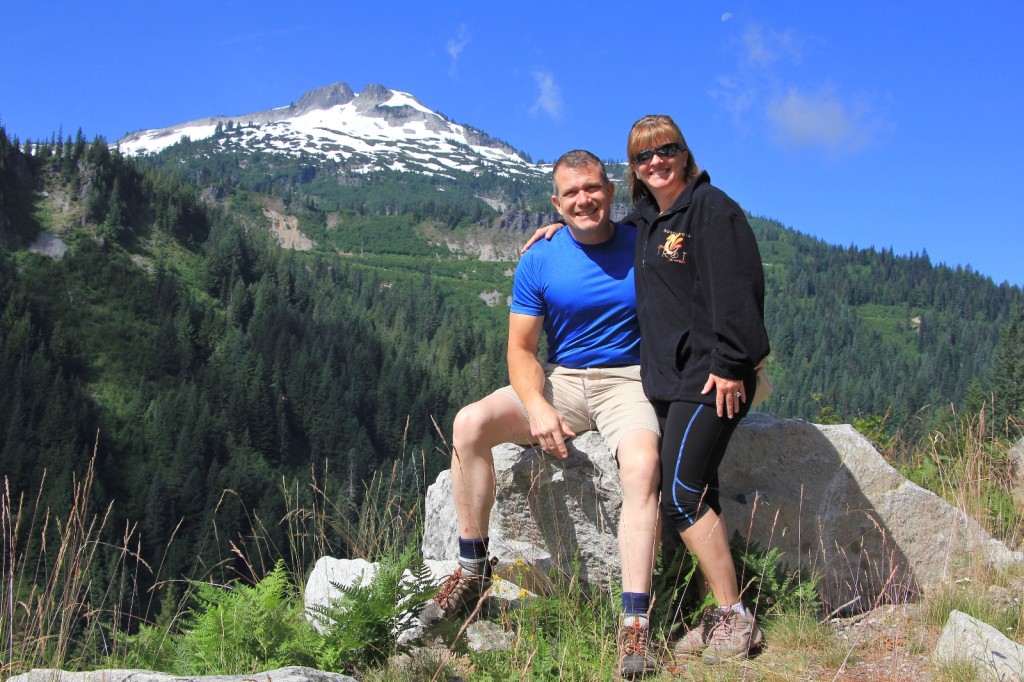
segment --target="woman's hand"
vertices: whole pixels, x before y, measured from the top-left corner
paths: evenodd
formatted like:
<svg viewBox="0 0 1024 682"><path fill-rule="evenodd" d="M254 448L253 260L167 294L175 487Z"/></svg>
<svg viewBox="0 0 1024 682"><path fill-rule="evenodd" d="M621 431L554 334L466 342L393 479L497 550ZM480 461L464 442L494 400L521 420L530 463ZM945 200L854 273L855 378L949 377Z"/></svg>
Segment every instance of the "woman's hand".
<svg viewBox="0 0 1024 682"><path fill-rule="evenodd" d="M527 251L531 245L543 238L549 240L552 238L557 231L565 226L564 223L551 223L537 229L522 248L520 253L521 255Z"/></svg>
<svg viewBox="0 0 1024 682"><path fill-rule="evenodd" d="M743 382L724 378L710 373L701 394L708 394L712 389L716 389L716 399L717 413L720 418L726 413L730 419L739 413L741 404L747 402Z"/></svg>

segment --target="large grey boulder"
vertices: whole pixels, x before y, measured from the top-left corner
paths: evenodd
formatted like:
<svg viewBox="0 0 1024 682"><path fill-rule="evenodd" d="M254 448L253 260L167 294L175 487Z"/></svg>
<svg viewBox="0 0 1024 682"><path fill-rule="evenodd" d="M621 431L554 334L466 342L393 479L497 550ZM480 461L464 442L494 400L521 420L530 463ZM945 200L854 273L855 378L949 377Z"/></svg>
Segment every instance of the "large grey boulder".
<svg viewBox="0 0 1024 682"><path fill-rule="evenodd" d="M901 476L853 427L816 425L798 420L782 420L756 412L744 419L732 440L719 474L725 523L762 548L777 547L790 567L819 577L821 594L828 609L867 610L880 601L904 601L930 586L946 583L959 567L975 560L995 564L1024 561L1024 555L992 539L972 518ZM541 574L551 567L570 574L578 567L581 579L602 584L618 582L619 562L616 534L621 496L614 460L598 433L588 433L576 438L565 462L541 455L536 450L505 444L494 449L497 497L490 524L491 550L504 563L521 561ZM426 557L452 559L457 556L457 530L449 472L443 472L428 490L423 552Z"/></svg>
<svg viewBox="0 0 1024 682"><path fill-rule="evenodd" d="M769 415L750 414L734 435L721 470L723 513L729 525L764 548L774 546L783 551L786 562L821 578L821 594L829 608L869 609L879 602L903 601L930 587L945 584L964 566L978 561L995 566L1024 561L1024 556L993 539L977 522L936 495L910 482L886 461L866 438L849 425L816 425L797 420L777 420Z"/></svg>
<svg viewBox="0 0 1024 682"><path fill-rule="evenodd" d="M490 519L490 552L501 561L495 571L500 575L523 570L524 565L533 576L544 576L553 568L571 576L578 567L580 578L592 584L609 585L618 583L620 574L619 552L616 538L622 495L615 461L605 442L597 432L586 432L570 442L568 459L562 460L542 454L539 449L503 444L492 450L497 486L497 500ZM452 494L450 471L443 471L427 491L423 553L426 558L452 560L458 557L458 531ZM524 587L543 592L544 586L527 582Z"/></svg>
<svg viewBox="0 0 1024 682"><path fill-rule="evenodd" d="M1024 505L1024 437L1015 443L1008 452L1008 457L1010 469L1012 492L1016 500L1019 505Z"/></svg>
<svg viewBox="0 0 1024 682"><path fill-rule="evenodd" d="M303 667L292 666L248 675L181 676L147 670L129 669L111 669L82 672L71 672L49 669L34 669L29 672L10 677L7 682L252 682L257 680L261 682L356 682L355 678L341 674L325 672Z"/></svg>
<svg viewBox="0 0 1024 682"><path fill-rule="evenodd" d="M933 654L933 660L940 664L951 664L959 662L970 663L981 680L997 681L1024 680L1024 647L1004 635L994 627L961 612L953 610L950 614Z"/></svg>

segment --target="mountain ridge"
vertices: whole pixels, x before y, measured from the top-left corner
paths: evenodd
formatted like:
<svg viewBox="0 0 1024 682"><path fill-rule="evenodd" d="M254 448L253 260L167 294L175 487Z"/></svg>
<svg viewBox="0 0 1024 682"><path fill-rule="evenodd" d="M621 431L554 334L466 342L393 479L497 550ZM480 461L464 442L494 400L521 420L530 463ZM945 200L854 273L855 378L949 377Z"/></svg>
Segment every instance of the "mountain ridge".
<svg viewBox="0 0 1024 682"><path fill-rule="evenodd" d="M453 172L494 172L507 177L537 178L547 174L546 169L533 163L525 154L473 127L453 122L422 104L414 95L372 83L356 94L345 82L337 82L305 93L289 105L240 115L204 117L163 128L138 131L122 137L112 145L128 156L153 155L183 141L214 140L222 151L232 150L306 156L339 162L355 172L370 172L385 169L451 177Z"/></svg>

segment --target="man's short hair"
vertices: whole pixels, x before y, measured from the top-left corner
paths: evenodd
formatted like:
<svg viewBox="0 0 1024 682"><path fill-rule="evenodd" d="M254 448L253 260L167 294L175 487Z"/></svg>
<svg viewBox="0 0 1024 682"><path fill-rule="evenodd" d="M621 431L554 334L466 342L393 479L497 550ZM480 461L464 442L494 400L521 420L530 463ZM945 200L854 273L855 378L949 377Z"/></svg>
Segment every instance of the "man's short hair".
<svg viewBox="0 0 1024 682"><path fill-rule="evenodd" d="M558 189L555 180L555 174L561 168L578 169L596 165L600 170L602 180L606 185L610 182L606 172L605 165L599 158L589 151L577 149L565 153L554 163L552 179L554 194L558 196Z"/></svg>

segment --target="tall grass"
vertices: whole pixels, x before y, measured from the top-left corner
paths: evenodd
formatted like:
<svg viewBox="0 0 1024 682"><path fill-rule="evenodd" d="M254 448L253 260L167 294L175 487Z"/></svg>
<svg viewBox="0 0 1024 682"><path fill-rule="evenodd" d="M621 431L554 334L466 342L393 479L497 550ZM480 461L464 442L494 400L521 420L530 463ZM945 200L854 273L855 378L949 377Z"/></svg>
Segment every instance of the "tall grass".
<svg viewBox="0 0 1024 682"><path fill-rule="evenodd" d="M900 468L908 478L937 494L980 523L985 530L1013 550L1024 550L1024 503L1019 496L1024 472L1014 471L1008 454L1024 425L1012 418L1001 424L993 424L989 416L994 410L990 403L975 414L955 416L946 426L935 429L917 443L904 450ZM994 567L983 560L982 552L974 552L965 564L958 566L954 579L948 584L932 590L923 599L924 626L930 630L933 640L945 625L951 611L958 610L987 623L1017 642L1024 644L1024 566ZM936 667L931 673L938 680L978 680L977 672L967 660Z"/></svg>
<svg viewBox="0 0 1024 682"><path fill-rule="evenodd" d="M989 410L983 407L977 415L955 416L948 426L933 431L912 448L904 459L903 471L911 480L938 494L976 520L995 537L1010 546L1020 548L1024 543L1024 505L1013 497L1013 476L1024 476L1024 472L1014 472L1008 454L1013 444L1011 434L1023 431L1021 424L1012 420L996 429L988 417Z"/></svg>
<svg viewBox="0 0 1024 682"><path fill-rule="evenodd" d="M80 481L73 478L70 507L65 518L57 518L42 504L45 475L33 502L22 493L13 497L6 476L0 501L0 528L2 548L0 567L3 595L0 623L4 654L0 659L0 675L42 666L73 668L96 655L113 656L113 634L137 600L135 569L141 564L138 545L130 545L136 528L125 527L119 546L103 542L113 505L98 513L89 508L94 478L94 455Z"/></svg>
<svg viewBox="0 0 1024 682"><path fill-rule="evenodd" d="M282 519L266 519L247 509L248 529L237 537L224 537L217 527L217 511L237 494L229 488L219 497L202 545L211 544L222 559L210 566L197 557L191 575L169 576L142 560L139 526L131 523L117 533L110 527L114 503L99 512L92 509L95 449L94 456L79 479L72 480L69 509L58 517L45 504L48 483L45 473L33 496L12 492L9 479L1 479L0 504L0 678L35 668L85 669L117 665L126 660L139 660L138 654L125 648L142 646L161 652L198 608L197 589L202 585L258 584L285 557L291 559L286 571L297 613L305 627L299 587L315 560L323 555L380 559L397 547L409 545L422 531L423 463L404 457L372 476L358 502L311 474L307 492L296 483L282 483L281 493L287 510ZM278 522L286 529L287 547L276 547L269 528ZM148 628L144 639L131 639L124 635L141 627ZM153 585L150 593L140 595L141 585Z"/></svg>
<svg viewBox="0 0 1024 682"><path fill-rule="evenodd" d="M196 565L197 576L164 576L140 560L137 529L131 523L114 535L122 541L109 543L111 508L91 510L92 464L73 485L70 510L59 520L43 505L45 480L34 498L12 494L5 479L0 505L2 603L0 607L0 675L8 676L33 668L85 669L147 662L174 673L177 641L212 607L214 591L202 587L205 601L196 597L200 584L209 584L214 567ZM275 649L265 665L288 663L280 652L297 652L305 663L319 655L307 632L301 592L305 574L319 556L363 557L374 562L397 556L420 542L425 461L405 456L367 483L360 501L312 472L308 484L281 483L286 511L282 519L264 519L252 514L247 537L213 539L223 551L223 559L245 567L233 583L257 586L285 556L292 562L273 578L284 596L282 638L293 638ZM357 672L366 680L417 679L605 679L613 676L618 662L614 643L618 596L613 589L584 589L573 575L545 575L552 589L546 595L491 614L492 623L511 634L512 645L504 652L470 653L461 629L400 665L394 659ZM667 657L668 641L702 604L699 598L679 608L683 595L695 584L692 560L684 554L664 557L656 578L654 649L666 655L663 679L830 679L871 656L870 647L839 642L809 589L815 576L795 579L784 571L777 551L737 541L733 546L748 601L757 601L769 641L767 652L754 660L714 667L672 664ZM1012 499L1006 451L1010 441L992 430L980 417L955 423L900 453L912 476L967 512L1011 546L1019 549L1024 536L1021 507ZM953 607L984 619L1020 641L1024 640L1024 608L1011 598L1024 582L1024 573L1008 574L979 566L965 580L928 594L922 608L933 640ZM139 585L152 583L166 596L161 618L151 617L142 637L124 636L140 603L160 602L156 595L139 595ZM278 548L270 539L273 523L284 527L287 546ZM949 680L957 676L949 669L932 672ZM995 589L1011 595L1002 601L991 598ZM245 664L251 669L261 666L258 655ZM339 659L338 666L352 672L351 664ZM218 506L234 493L226 490Z"/></svg>

